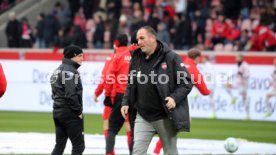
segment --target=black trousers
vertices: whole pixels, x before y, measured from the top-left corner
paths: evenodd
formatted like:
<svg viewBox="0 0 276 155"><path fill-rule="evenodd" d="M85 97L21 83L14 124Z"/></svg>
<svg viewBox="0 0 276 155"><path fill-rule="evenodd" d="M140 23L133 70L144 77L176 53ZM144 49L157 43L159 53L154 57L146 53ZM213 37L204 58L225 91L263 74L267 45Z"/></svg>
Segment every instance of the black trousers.
<svg viewBox="0 0 276 155"><path fill-rule="evenodd" d="M81 119L69 109L60 109L58 110L54 110L53 114L55 127L56 139L56 143L54 148L51 154L54 155L59 155L63 154L68 138L69 138L72 144L72 155L81 155L83 152L85 148L84 135L84 123L83 119Z"/></svg>
<svg viewBox="0 0 276 155"><path fill-rule="evenodd" d="M123 125L125 121L126 120L122 117L121 110L121 105L122 99L124 94L117 93L115 97L114 104L112 108L112 110L109 118L109 122L108 133L106 141L106 154L112 154L114 148L115 142L115 138L118 132L119 132Z"/></svg>

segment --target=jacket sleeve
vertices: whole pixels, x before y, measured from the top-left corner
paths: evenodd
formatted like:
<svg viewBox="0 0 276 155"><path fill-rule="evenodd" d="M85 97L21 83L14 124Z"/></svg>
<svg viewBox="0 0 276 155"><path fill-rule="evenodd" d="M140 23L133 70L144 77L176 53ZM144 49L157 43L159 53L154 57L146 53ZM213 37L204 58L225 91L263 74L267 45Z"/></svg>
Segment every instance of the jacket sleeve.
<svg viewBox="0 0 276 155"><path fill-rule="evenodd" d="M194 67L190 70L189 71L189 72L191 75L193 79L194 83L194 84L200 92L201 94L205 96L210 94L211 92L207 87L204 80L203 76L199 71L197 68L198 67Z"/></svg>
<svg viewBox="0 0 276 155"><path fill-rule="evenodd" d="M113 66L115 63L114 64L115 57L116 56L114 56L111 61L106 71L105 86L105 96L112 96L112 92L114 88L116 80L115 82L115 76L113 72L112 71Z"/></svg>
<svg viewBox="0 0 276 155"><path fill-rule="evenodd" d="M174 90L170 95L175 101L176 103L180 103L182 100L186 98L192 89L193 85L190 74L188 72L183 62L180 57L180 56L175 53L171 52L172 53L175 55L172 61L173 68L175 81L177 82L176 86Z"/></svg>
<svg viewBox="0 0 276 155"><path fill-rule="evenodd" d="M82 114L82 100L80 95L79 97L78 90L83 89L78 87L81 86L76 82L80 81L74 78L78 78L79 75L74 73L70 71L65 71L67 72L62 73L66 80L62 81L64 85L65 89L65 97L67 100L69 107L78 115Z"/></svg>
<svg viewBox="0 0 276 155"><path fill-rule="evenodd" d="M104 89L104 82L102 77L101 80L99 84L98 84L96 89L95 92L95 96L97 96L97 97L101 95Z"/></svg>
<svg viewBox="0 0 276 155"><path fill-rule="evenodd" d="M129 103L130 101L130 91L131 87L128 83L128 85L124 94L121 105L122 106L131 104Z"/></svg>
<svg viewBox="0 0 276 155"><path fill-rule="evenodd" d="M7 83L5 75L1 64L0 65L0 97L2 97L6 91Z"/></svg>
<svg viewBox="0 0 276 155"><path fill-rule="evenodd" d="M133 59L131 59L130 62L128 77L128 84L123 97L121 105L122 106L131 104L130 103L131 98L130 98L132 86L133 86L133 75L131 74L131 70L132 66L133 62L132 64Z"/></svg>
<svg viewBox="0 0 276 155"><path fill-rule="evenodd" d="M95 96L97 96L97 97L101 95L103 91L105 86L105 82L106 74L108 68L110 64L110 60L106 60L104 67L102 71L101 78L101 80L97 87L95 91Z"/></svg>

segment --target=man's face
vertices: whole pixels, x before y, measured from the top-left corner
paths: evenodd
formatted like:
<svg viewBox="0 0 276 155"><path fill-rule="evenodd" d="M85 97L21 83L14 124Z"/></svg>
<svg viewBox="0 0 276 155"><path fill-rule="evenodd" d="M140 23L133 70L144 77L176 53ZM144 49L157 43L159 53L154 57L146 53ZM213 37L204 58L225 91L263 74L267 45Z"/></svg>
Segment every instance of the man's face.
<svg viewBox="0 0 276 155"><path fill-rule="evenodd" d="M153 36L152 36L144 29L140 29L137 33L137 37L138 45L140 48L142 52L146 53L150 53L153 49L153 44L154 40Z"/></svg>
<svg viewBox="0 0 276 155"><path fill-rule="evenodd" d="M73 61L74 61L80 65L82 64L84 54L80 54L70 59L72 60Z"/></svg>

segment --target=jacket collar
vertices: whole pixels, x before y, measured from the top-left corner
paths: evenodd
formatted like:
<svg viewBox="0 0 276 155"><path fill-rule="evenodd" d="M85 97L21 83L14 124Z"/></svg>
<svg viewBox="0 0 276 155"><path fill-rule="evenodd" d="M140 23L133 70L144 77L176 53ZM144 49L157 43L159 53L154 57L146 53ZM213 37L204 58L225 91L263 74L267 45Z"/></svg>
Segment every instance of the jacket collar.
<svg viewBox="0 0 276 155"><path fill-rule="evenodd" d="M157 55L158 58L156 62L153 66L154 67L155 67L159 64L160 64L162 60L163 60L167 53L171 52L171 51L167 45L167 44L164 43L158 40L157 39L157 43L159 47L158 56Z"/></svg>
<svg viewBox="0 0 276 155"><path fill-rule="evenodd" d="M192 59L187 56L184 62L187 64L194 65L195 66L196 65L193 59Z"/></svg>
<svg viewBox="0 0 276 155"><path fill-rule="evenodd" d="M115 53L118 54L122 53L128 49L128 47L126 46L122 46L117 48Z"/></svg>
<svg viewBox="0 0 276 155"><path fill-rule="evenodd" d="M157 55L158 58L156 62L154 63L153 67L156 67L160 62L161 64L161 62L167 53L171 52L171 50L168 46L168 45L158 40L157 41L158 51L154 51L159 53ZM133 53L133 56L136 56L142 58L143 54L140 48L136 49Z"/></svg>
<svg viewBox="0 0 276 155"><path fill-rule="evenodd" d="M76 70L77 69L81 66L79 64L75 62L70 59L66 58L63 58L62 63L65 64L73 66Z"/></svg>

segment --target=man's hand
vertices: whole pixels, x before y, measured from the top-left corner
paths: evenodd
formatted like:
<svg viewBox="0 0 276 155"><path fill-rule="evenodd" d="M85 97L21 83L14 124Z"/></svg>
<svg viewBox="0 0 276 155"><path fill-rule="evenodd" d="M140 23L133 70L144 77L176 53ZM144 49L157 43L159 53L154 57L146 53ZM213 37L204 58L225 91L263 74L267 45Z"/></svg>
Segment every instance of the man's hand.
<svg viewBox="0 0 276 155"><path fill-rule="evenodd" d="M80 114L78 117L81 119L83 119L83 114Z"/></svg>
<svg viewBox="0 0 276 155"><path fill-rule="evenodd" d="M112 101L110 96L106 96L103 102L105 106L113 107L111 106L113 106Z"/></svg>
<svg viewBox="0 0 276 155"><path fill-rule="evenodd" d="M95 94L93 97L94 102L98 103L98 98Z"/></svg>
<svg viewBox="0 0 276 155"><path fill-rule="evenodd" d="M166 102L166 107L170 110L171 110L176 107L176 104L173 98L169 97L166 97L165 100L167 103Z"/></svg>
<svg viewBox="0 0 276 155"><path fill-rule="evenodd" d="M127 105L125 105L121 107L121 113L124 119L127 119L127 117L129 106Z"/></svg>

